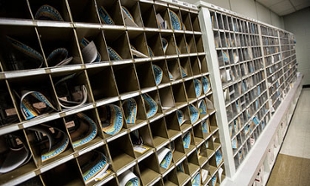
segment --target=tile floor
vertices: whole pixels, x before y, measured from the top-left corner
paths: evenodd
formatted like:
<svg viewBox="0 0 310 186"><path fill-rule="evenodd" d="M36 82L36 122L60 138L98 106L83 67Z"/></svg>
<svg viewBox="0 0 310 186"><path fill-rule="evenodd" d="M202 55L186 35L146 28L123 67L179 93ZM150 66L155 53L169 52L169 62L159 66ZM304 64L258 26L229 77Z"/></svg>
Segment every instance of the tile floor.
<svg viewBox="0 0 310 186"><path fill-rule="evenodd" d="M310 88L305 88L307 89L303 89L293 117L288 130L281 149L277 159L269 180L267 186L310 186Z"/></svg>

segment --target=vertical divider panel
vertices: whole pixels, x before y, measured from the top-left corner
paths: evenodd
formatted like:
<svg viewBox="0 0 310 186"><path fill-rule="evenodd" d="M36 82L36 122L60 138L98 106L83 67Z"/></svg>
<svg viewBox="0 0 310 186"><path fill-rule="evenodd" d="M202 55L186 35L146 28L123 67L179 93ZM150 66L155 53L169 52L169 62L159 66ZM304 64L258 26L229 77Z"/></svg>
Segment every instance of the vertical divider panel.
<svg viewBox="0 0 310 186"><path fill-rule="evenodd" d="M175 101L174 99L172 90L170 86L167 87L163 88L162 88L158 90L159 92L161 103L162 109L165 113L166 112L175 108Z"/></svg>
<svg viewBox="0 0 310 186"><path fill-rule="evenodd" d="M84 0L80 2L72 1L73 0L69 0L67 1L70 7L70 11L72 16L72 21L75 22L82 22L99 24L99 18L97 12L97 7L94 0Z"/></svg>
<svg viewBox="0 0 310 186"><path fill-rule="evenodd" d="M177 43L176 39L172 33L164 33L164 32L160 34L161 38L162 47L164 52L164 55L169 56L173 56L177 55L179 50L178 49L178 45L175 43Z"/></svg>
<svg viewBox="0 0 310 186"><path fill-rule="evenodd" d="M18 105L19 100L14 98L16 98L15 92L10 88L10 85L8 81L9 80L0 80L0 83L1 89L0 89L2 97L1 98L1 111L3 114L2 118L1 119L1 127L3 127L6 125L18 123L24 119L21 118L23 118L22 114L19 111L19 103Z"/></svg>
<svg viewBox="0 0 310 186"><path fill-rule="evenodd" d="M106 66L106 67L91 68L87 69L87 74L93 97L96 104L98 106L102 105L102 102L107 101L109 101L109 99L116 98L119 96L117 87L112 68L110 66Z"/></svg>
<svg viewBox="0 0 310 186"><path fill-rule="evenodd" d="M128 40L128 36L126 31L120 30L105 30L104 33L107 44L107 47L110 60L118 61L123 60L131 60L132 58L130 50L130 44Z"/></svg>
<svg viewBox="0 0 310 186"><path fill-rule="evenodd" d="M221 136L220 134L221 141L224 147L223 153L225 165L226 175L230 176L234 175L235 172L233 156L231 149L231 141L229 137L229 130L226 112L225 105L222 97L223 93L222 86L221 88L222 83L218 81L222 78L220 78L218 58L214 52L206 53L208 67L213 73L209 75L212 86L212 90L214 95L214 103L215 107L219 109L216 113L217 117L217 122L222 124L219 125ZM208 9L203 7L202 6L199 15L200 20L204 20L206 22L200 24L203 35L204 49L206 51L215 51L214 40L213 34L209 34L213 32L211 25L210 27L212 18Z"/></svg>
<svg viewBox="0 0 310 186"><path fill-rule="evenodd" d="M166 60L161 60L159 61L153 61L152 64L158 66L162 71L162 77L161 81L158 85L159 87L163 86L167 86L165 85L170 84L171 78L170 80L169 74L170 72L168 68ZM155 73L155 70L154 71ZM159 74L160 76L160 73Z"/></svg>
<svg viewBox="0 0 310 186"><path fill-rule="evenodd" d="M164 185L179 185L178 179L177 178L176 171L174 168L173 170L163 177Z"/></svg>
<svg viewBox="0 0 310 186"><path fill-rule="evenodd" d="M123 20L121 6L119 0L103 1L105 0L96 0L97 4L97 8L103 7L108 14L109 14L109 18L106 19L112 19L115 25L117 25L124 26L124 22ZM101 20L101 23L104 24L110 24L110 20L108 23L103 22L102 18ZM106 21L105 19L104 21ZM100 16L100 13L99 14Z"/></svg>
<svg viewBox="0 0 310 186"><path fill-rule="evenodd" d="M137 63L135 64L135 68L137 72L140 88L141 90L149 88L156 86L155 77L153 73L153 67L151 63L147 62L145 63Z"/></svg>
<svg viewBox="0 0 310 186"><path fill-rule="evenodd" d="M81 51L83 60L85 64L89 64L101 62L108 62L109 60L108 52L105 39L104 36L103 31L98 29L84 28L76 28L77 40L79 44L79 47ZM90 53L89 53L87 45L92 46L97 50L97 55L91 61L89 58ZM94 45L94 47L92 44L93 41Z"/></svg>
<svg viewBox="0 0 310 186"><path fill-rule="evenodd" d="M138 61L138 59L146 57L150 56L149 55L149 54L147 46L147 42L145 34L145 32L139 31L128 31L129 42L132 55L133 55L134 59ZM139 52L143 53L142 54L142 56L137 54L134 54L132 50L132 48L133 48ZM146 56L143 56L144 55Z"/></svg>
<svg viewBox="0 0 310 186"><path fill-rule="evenodd" d="M174 98L176 103L176 107L177 106L183 105L187 103L187 96L184 88L184 84L182 83L180 84L172 85L172 87Z"/></svg>
<svg viewBox="0 0 310 186"><path fill-rule="evenodd" d="M127 24L127 26L138 27L144 27L141 15L139 3L135 1L121 0L120 1L120 3L123 9L124 7L124 10L122 12L125 24ZM129 21L127 15L125 15L125 14L129 13L132 17L133 20L131 20ZM124 12L126 11L127 13ZM130 12L127 12L128 11Z"/></svg>
<svg viewBox="0 0 310 186"><path fill-rule="evenodd" d="M83 184L83 180L78 167L76 159L74 159L64 164L62 164L42 174L42 179L46 186L47 185L54 185L77 184ZM58 179L61 177L63 177L62 179ZM62 175L66 175L65 177Z"/></svg>
<svg viewBox="0 0 310 186"><path fill-rule="evenodd" d="M3 170L3 179L11 179L9 178L15 175L25 175L28 171L32 171L36 169L38 167L32 155L33 155L33 151L32 150L26 134L24 130L19 130L9 134L0 136L1 149L0 149L3 156L3 160L9 160L11 155L15 153L13 152L12 154L12 150L18 150L19 153L20 151L20 157L23 157L25 160L26 154L29 158L30 157L29 161L24 163L24 165L19 162L19 166L18 166L14 169L13 169L9 167ZM21 147L21 145L25 146L21 149L16 149L14 148ZM5 180L1 180L0 183L5 183Z"/></svg>
<svg viewBox="0 0 310 186"><path fill-rule="evenodd" d="M159 172L159 167L157 157L154 155L156 154L152 154L140 162L138 164L140 171L141 180L143 185L146 185L150 183L154 182L154 180L157 180L160 176Z"/></svg>
<svg viewBox="0 0 310 186"><path fill-rule="evenodd" d="M158 28L157 22L156 19L156 14L154 6L151 2L139 2L141 10L141 15L143 22L145 28Z"/></svg>

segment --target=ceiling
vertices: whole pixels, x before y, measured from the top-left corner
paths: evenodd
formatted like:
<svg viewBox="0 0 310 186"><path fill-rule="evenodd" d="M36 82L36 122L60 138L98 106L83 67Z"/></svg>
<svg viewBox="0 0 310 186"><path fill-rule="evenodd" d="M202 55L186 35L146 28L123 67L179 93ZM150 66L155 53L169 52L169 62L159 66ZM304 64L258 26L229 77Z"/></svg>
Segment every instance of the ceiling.
<svg viewBox="0 0 310 186"><path fill-rule="evenodd" d="M310 7L310 0L255 0L258 2L262 4L280 16L283 16L297 11L307 7Z"/></svg>

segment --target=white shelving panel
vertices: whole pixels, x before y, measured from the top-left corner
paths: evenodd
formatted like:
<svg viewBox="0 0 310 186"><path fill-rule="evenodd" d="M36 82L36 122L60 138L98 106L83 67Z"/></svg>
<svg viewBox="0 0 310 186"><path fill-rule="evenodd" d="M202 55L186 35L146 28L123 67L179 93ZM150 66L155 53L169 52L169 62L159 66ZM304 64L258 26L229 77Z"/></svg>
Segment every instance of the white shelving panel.
<svg viewBox="0 0 310 186"><path fill-rule="evenodd" d="M223 152L226 168L226 174L228 178L224 181L224 185L252 185L259 171L263 164L268 147L274 146L276 148L270 148L270 154L274 155L268 157L271 161L277 154L281 145L279 135L276 140L273 135L281 129L278 119L287 116L278 110L286 109L286 102L290 102L291 96L287 96L296 93L297 88L300 84L300 77L297 82L296 58L295 55L293 34L286 31L255 20L211 4L200 1L196 4L200 9L200 20L204 20L201 24L202 31L205 44L205 50L209 51L208 60L211 80L214 85L213 89L215 100L215 104L219 110L217 114L218 119L221 123L219 130L223 142L224 152ZM269 171L274 165L270 164ZM270 177L266 173L264 177Z"/></svg>

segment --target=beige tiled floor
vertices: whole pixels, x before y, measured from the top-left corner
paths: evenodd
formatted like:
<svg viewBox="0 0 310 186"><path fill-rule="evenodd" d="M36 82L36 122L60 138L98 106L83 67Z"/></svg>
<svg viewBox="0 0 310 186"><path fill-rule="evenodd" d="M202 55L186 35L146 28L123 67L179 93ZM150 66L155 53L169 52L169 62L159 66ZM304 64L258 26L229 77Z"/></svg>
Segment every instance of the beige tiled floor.
<svg viewBox="0 0 310 186"><path fill-rule="evenodd" d="M306 88L308 89L303 89L293 117L287 133L283 144L280 153L283 154L304 158L309 158L310 160L310 88Z"/></svg>

